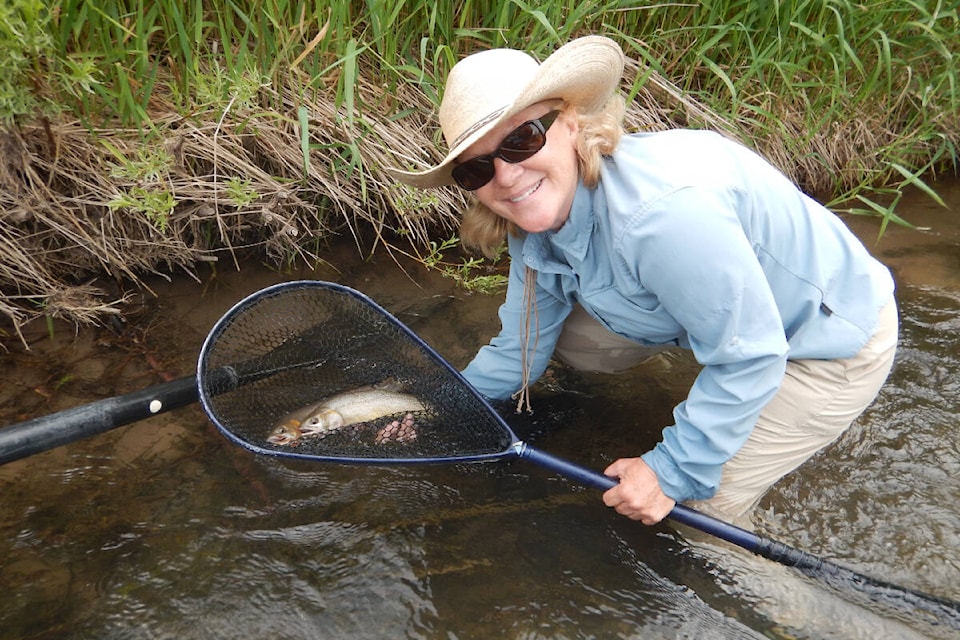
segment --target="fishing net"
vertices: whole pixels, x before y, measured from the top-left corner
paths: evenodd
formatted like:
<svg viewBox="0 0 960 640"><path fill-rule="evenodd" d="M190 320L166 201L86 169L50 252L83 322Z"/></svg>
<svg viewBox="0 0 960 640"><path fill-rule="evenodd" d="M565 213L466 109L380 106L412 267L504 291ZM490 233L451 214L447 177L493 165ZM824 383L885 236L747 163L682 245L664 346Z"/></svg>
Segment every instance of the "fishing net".
<svg viewBox="0 0 960 640"><path fill-rule="evenodd" d="M199 396L206 412L222 433L252 451L280 456L363 461L417 462L479 459L504 455L516 437L486 402L446 361L391 315L361 293L334 283L299 281L269 287L242 300L219 321L205 341L198 364ZM416 410L402 410L333 429L321 435L304 435L289 444L274 444L267 439L285 417L296 413L299 422L304 418L303 409L327 399L383 388L416 398Z"/></svg>

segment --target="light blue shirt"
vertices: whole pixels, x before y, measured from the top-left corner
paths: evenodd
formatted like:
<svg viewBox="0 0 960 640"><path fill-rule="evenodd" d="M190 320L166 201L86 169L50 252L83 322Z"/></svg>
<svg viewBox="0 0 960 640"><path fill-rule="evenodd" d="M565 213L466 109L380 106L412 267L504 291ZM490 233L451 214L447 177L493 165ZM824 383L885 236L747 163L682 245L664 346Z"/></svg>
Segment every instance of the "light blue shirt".
<svg viewBox="0 0 960 640"><path fill-rule="evenodd" d="M854 356L873 334L880 310L891 298L894 286L889 270L875 259L837 217L797 189L784 175L747 148L706 131L677 130L625 136L612 156L605 159L597 188L578 187L568 221L557 231L508 238L511 266L506 299L499 311L503 329L462 372L480 392L494 399L507 398L521 387L521 334L524 266L536 269L536 349L531 361L531 381L543 374L568 314L576 302L611 331L646 345L677 345L691 350L702 367L686 399L673 410L674 424L664 429L662 441L642 458L654 469L664 493L677 501L709 498L717 490L722 466L746 441L761 411L780 386L787 359L834 359Z"/></svg>

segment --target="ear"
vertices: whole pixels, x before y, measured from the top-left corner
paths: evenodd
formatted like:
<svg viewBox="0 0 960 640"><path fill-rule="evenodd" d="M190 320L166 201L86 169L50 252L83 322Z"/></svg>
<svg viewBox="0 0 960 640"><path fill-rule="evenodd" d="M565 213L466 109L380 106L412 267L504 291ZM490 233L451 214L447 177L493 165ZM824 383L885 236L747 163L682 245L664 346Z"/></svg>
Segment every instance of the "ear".
<svg viewBox="0 0 960 640"><path fill-rule="evenodd" d="M568 107L564 108L554 125L555 128L558 124L565 128L572 140L576 138L580 130L579 123L579 119L576 110L573 108Z"/></svg>

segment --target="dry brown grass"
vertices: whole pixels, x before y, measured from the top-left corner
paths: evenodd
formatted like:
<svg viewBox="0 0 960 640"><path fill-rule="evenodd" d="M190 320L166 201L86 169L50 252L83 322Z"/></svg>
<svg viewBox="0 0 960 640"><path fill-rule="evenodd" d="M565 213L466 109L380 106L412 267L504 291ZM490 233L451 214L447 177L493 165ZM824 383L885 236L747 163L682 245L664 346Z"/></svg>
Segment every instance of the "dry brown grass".
<svg viewBox="0 0 960 640"><path fill-rule="evenodd" d="M295 78L283 88L264 86L254 104L233 102L183 118L159 95L151 103L152 135L116 128L90 129L75 121L40 121L0 130L0 310L10 335L20 335L23 325L45 314L85 324L124 310L127 291L145 288L144 275L185 273L196 277L196 267L203 262L221 262L238 269L243 260L254 255L276 265L322 262L324 242L337 235L349 235L362 253L379 247L420 255L433 239L454 234L464 197L455 190L419 192L393 182L382 170L407 158L438 159L434 106L412 86L386 89L361 80L354 93L364 112L350 115L337 108L332 90L305 97L286 87L307 86L308 78ZM860 152L885 144L884 136L896 136L864 116L821 131L752 141L759 150L810 191L832 191L846 172L862 172ZM732 123L689 98L666 79L653 74L631 104L626 124L633 130L662 130L680 125L712 128L737 139L750 131L749 122ZM118 207L117 201L132 194L172 198L169 214L158 219L137 206ZM304 173L297 110L302 106L308 109L311 150L309 171ZM99 278L113 279L119 285L112 294L94 283ZM131 171L147 154L154 158L150 171ZM788 105L776 114L788 129L793 121ZM623 87L630 88L639 66L629 64ZM785 148L785 139L806 139L806 149ZM350 169L350 153L357 153L363 162ZM237 184L247 197L237 198ZM399 120L393 114L411 109Z"/></svg>
<svg viewBox="0 0 960 640"><path fill-rule="evenodd" d="M144 274L194 273L198 263L216 261L238 268L245 256L260 255L277 266L299 261L315 264L323 260L322 241L343 233L352 235L359 251L374 250L364 238L394 242L406 237L413 246L426 246L431 232L451 230L462 202L458 194L422 194L401 188L389 181L381 169L392 161L388 148L426 148L422 130L367 114L350 121L335 108L333 96L305 104L301 96L263 86L258 104L181 117L161 99L153 100L151 117L158 134L146 137L155 170L136 176L123 166L143 160L145 147L141 133L122 129L89 129L76 122L39 121L0 131L3 161L0 165L0 311L12 333L19 335L24 324L45 314L86 324L123 309L124 295L111 295L91 282L99 277L113 278L125 287L142 288ZM116 207L119 198L146 193L172 197L175 207L161 220L134 206ZM304 175L297 107L308 106L311 150L310 170ZM355 90L368 105L384 101L381 88L362 85ZM344 157L354 145L363 160L361 170L343 168ZM240 201L231 196L230 180L239 181L246 196ZM404 91L391 99L411 106L419 97ZM421 108L429 120L430 105Z"/></svg>

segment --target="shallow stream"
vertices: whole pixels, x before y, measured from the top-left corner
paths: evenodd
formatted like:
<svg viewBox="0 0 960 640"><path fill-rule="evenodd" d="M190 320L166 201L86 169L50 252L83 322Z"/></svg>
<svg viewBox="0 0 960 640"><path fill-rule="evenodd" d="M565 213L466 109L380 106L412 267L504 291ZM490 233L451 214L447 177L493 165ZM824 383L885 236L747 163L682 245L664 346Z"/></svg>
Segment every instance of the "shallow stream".
<svg viewBox="0 0 960 640"><path fill-rule="evenodd" d="M419 467L361 467L280 461L255 456L226 441L195 404L0 467L0 639L12 638L745 638L957 638L909 613L893 612L698 534L666 524L650 528L624 519L604 507L597 494L523 461ZM756 517L759 532L881 580L960 601L960 183L939 188L949 202L949 212L920 197L901 205L902 215L929 231L890 228L877 244L878 221L847 217L848 223L896 275L901 316L901 345L892 375L877 401L839 441L779 483L764 500ZM239 299L271 283L304 278L337 281L361 290L399 317L458 368L496 331L499 297L463 293L449 280L410 264L404 273L387 255L361 262L347 240L329 255L334 268L280 274L248 263L240 274L230 270L150 283L155 293L129 322L74 334L67 326L29 327L30 349L0 354L0 424L6 425L192 374L203 338L217 319ZM534 420L521 425L538 448L599 470L615 458L649 449L696 373L695 363L679 354L656 357L624 376L583 376L555 366L537 388Z"/></svg>

